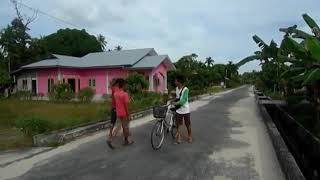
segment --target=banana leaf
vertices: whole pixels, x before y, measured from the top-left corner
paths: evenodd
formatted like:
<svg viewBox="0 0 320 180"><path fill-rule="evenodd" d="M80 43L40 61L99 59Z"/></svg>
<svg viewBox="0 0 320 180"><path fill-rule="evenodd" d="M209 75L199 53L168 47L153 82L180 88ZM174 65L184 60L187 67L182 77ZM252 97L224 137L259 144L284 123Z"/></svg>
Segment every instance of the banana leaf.
<svg viewBox="0 0 320 180"><path fill-rule="evenodd" d="M316 28L319 30L320 29L316 22L308 15L307 14L303 14L303 18L308 25L311 29Z"/></svg>
<svg viewBox="0 0 320 180"><path fill-rule="evenodd" d="M303 67L292 67L294 68L289 68L291 69L287 70L280 75L281 78L288 78L294 76L294 75L303 73L305 70L305 68Z"/></svg>
<svg viewBox="0 0 320 180"><path fill-rule="evenodd" d="M264 47L268 46L259 36L255 35L254 34L253 39L258 45L261 49L266 48Z"/></svg>
<svg viewBox="0 0 320 180"><path fill-rule="evenodd" d="M314 37L310 37L305 40L305 48L309 51L312 58L316 60L320 61L320 44L318 40Z"/></svg>
<svg viewBox="0 0 320 180"><path fill-rule="evenodd" d="M289 37L287 36L292 35L293 38L304 39L309 38L307 37L311 37L313 36L303 31L297 29L297 25L295 25L287 28L280 28L279 31L282 32L286 33L285 37Z"/></svg>
<svg viewBox="0 0 320 180"><path fill-rule="evenodd" d="M259 55L251 55L253 56L249 56L240 61L235 65L238 67L239 67L247 63L252 61L261 59L261 56Z"/></svg>
<svg viewBox="0 0 320 180"><path fill-rule="evenodd" d="M303 83L303 85L309 85L314 83L315 81L320 80L320 68L318 68L310 70L304 75L305 79Z"/></svg>

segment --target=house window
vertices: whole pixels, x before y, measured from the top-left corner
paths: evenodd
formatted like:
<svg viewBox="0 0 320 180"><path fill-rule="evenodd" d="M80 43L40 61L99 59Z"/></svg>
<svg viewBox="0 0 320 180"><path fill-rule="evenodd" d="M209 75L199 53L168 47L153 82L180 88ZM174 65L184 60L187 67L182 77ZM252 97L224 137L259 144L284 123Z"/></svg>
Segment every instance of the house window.
<svg viewBox="0 0 320 180"><path fill-rule="evenodd" d="M23 79L22 82L22 88L23 90L27 90L28 88L28 84L26 79Z"/></svg>
<svg viewBox="0 0 320 180"><path fill-rule="evenodd" d="M95 88L96 84L96 82L94 78L90 79L89 78L89 83L88 81L89 87L94 88Z"/></svg>
<svg viewBox="0 0 320 180"><path fill-rule="evenodd" d="M49 78L48 81L48 92L51 92L51 90L54 84L54 80L51 78Z"/></svg>

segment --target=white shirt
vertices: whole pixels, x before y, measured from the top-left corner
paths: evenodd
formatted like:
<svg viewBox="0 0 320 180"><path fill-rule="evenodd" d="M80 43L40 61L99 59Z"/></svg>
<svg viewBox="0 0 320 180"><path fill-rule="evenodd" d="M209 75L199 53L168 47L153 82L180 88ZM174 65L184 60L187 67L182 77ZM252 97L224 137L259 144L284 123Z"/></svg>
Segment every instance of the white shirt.
<svg viewBox="0 0 320 180"><path fill-rule="evenodd" d="M180 106L182 107L178 109L175 111L179 114L186 114L190 113L189 103L188 101L182 106ZM179 88L178 98L180 98L180 94L181 90ZM183 90L184 91L188 89L187 87L184 87ZM182 92L181 94L182 96L184 92Z"/></svg>

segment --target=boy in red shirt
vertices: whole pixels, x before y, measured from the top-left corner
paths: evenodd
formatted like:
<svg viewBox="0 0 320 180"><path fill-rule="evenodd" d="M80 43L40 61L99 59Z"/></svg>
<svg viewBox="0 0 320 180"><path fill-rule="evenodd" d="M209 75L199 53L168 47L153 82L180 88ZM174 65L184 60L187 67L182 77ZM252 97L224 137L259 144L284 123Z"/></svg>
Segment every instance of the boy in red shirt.
<svg viewBox="0 0 320 180"><path fill-rule="evenodd" d="M124 91L124 89L126 85L125 80L121 79L119 79L118 82L118 86L119 90L115 92L114 96L115 100L116 110L117 119L121 121L123 130L124 140L124 145L130 145L134 142L133 141L129 141L129 124L130 120L129 117L129 113L128 108L129 98L128 94Z"/></svg>
<svg viewBox="0 0 320 180"><path fill-rule="evenodd" d="M109 146L109 147L113 149L114 147L112 145L112 139L114 135L115 137L119 129L118 125L116 123L117 118L116 111L115 97L114 96L115 92L119 90L118 85L118 79L117 79L110 85L112 86L111 89L111 127L109 131L109 138L107 139L107 143Z"/></svg>

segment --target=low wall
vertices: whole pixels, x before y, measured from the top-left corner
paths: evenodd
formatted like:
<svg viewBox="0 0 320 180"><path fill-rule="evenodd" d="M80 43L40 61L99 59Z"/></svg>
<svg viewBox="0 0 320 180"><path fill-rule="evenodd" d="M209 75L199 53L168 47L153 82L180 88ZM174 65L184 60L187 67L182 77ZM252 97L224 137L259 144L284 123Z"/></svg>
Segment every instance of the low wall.
<svg viewBox="0 0 320 180"><path fill-rule="evenodd" d="M320 143L319 139L314 136L292 117L284 110L278 105L274 104L268 104L266 105L260 104L258 99L258 105L262 116L264 120L276 151L279 160L284 173L285 173L287 179L294 180L315 179L319 179L320 165ZM263 95L256 93L256 98L259 99Z"/></svg>

